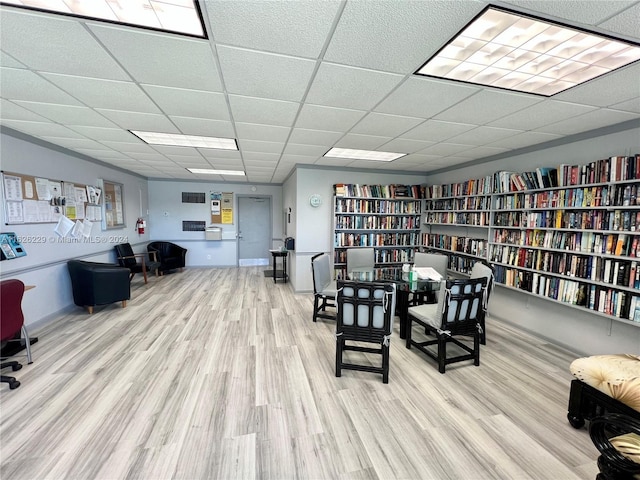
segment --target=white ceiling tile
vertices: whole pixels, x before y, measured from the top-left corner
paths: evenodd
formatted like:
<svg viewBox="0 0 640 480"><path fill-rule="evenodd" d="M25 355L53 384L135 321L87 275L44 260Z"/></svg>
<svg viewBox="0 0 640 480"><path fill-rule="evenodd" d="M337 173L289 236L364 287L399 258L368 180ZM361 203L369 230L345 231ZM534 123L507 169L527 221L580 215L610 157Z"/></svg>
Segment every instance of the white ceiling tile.
<svg viewBox="0 0 640 480"><path fill-rule="evenodd" d="M439 155L444 156L456 154L470 149L472 147L470 145L460 144L454 144L446 143L442 142L428 147L424 149L419 152L420 154L435 155Z"/></svg>
<svg viewBox="0 0 640 480"><path fill-rule="evenodd" d="M23 69L27 67L26 66L5 52L0 50L0 66L4 67L15 68L19 68Z"/></svg>
<svg viewBox="0 0 640 480"><path fill-rule="evenodd" d="M242 159L239 151L225 150L211 149L199 148L198 150L202 156L208 160L225 159L234 159L238 161Z"/></svg>
<svg viewBox="0 0 640 480"><path fill-rule="evenodd" d="M91 24L87 27L95 33L98 38L138 83L208 91L221 92L222 86L211 46L208 42L198 39L192 39L173 34L151 32L139 29ZM167 62L171 63L171 68L167 68Z"/></svg>
<svg viewBox="0 0 640 480"><path fill-rule="evenodd" d="M285 127L236 122L235 125L239 137L251 140L268 141L285 142L291 129L289 127Z"/></svg>
<svg viewBox="0 0 640 480"><path fill-rule="evenodd" d="M611 106L612 109L617 110L627 111L629 112L640 113L640 97L636 97L636 98L623 102L616 104Z"/></svg>
<svg viewBox="0 0 640 480"><path fill-rule="evenodd" d="M306 98L306 102L313 104L363 110L370 110L403 80L404 76L364 69L332 64L324 62L320 66L312 85Z"/></svg>
<svg viewBox="0 0 640 480"><path fill-rule="evenodd" d="M169 120L166 116L159 114L154 114L105 109L95 109L101 114L105 116L115 124L127 130L135 130L150 131L168 133L181 133Z"/></svg>
<svg viewBox="0 0 640 480"><path fill-rule="evenodd" d="M501 139L497 141L491 142L488 146L500 147L504 148L513 149L522 148L527 146L534 145L550 141L562 137L560 135L538 132L524 132L512 137Z"/></svg>
<svg viewBox="0 0 640 480"><path fill-rule="evenodd" d="M599 24L599 27L603 28L609 31L628 36L637 39L640 35L638 29L638 25L640 22L640 4L631 0L626 2L597 2L606 4L608 7L615 3L620 10L619 14L612 16L608 15L606 20ZM628 8L622 6L622 4L631 4L636 3Z"/></svg>
<svg viewBox="0 0 640 480"><path fill-rule="evenodd" d="M142 85L142 87L162 110L166 115L170 115L201 118L219 120L229 120L229 114L227 105L223 94L221 93L165 87L150 85Z"/></svg>
<svg viewBox="0 0 640 480"><path fill-rule="evenodd" d="M327 146L308 145L304 145L288 143L283 153L290 155L316 156L321 156L325 154L328 150Z"/></svg>
<svg viewBox="0 0 640 480"><path fill-rule="evenodd" d="M467 151L456 154L461 157L468 156L474 159L479 159L490 156L502 153L510 150L511 149L501 147L483 146L479 146Z"/></svg>
<svg viewBox="0 0 640 480"><path fill-rule="evenodd" d="M435 116L435 120L440 120L453 122L486 124L504 116L511 114L517 111L543 101L543 97L521 94L509 93L501 91L484 90L458 103Z"/></svg>
<svg viewBox="0 0 640 480"><path fill-rule="evenodd" d="M427 121L409 131L401 136L404 138L436 142L443 141L467 131L471 130L476 127L476 125L465 123L446 122L434 120L427 120Z"/></svg>
<svg viewBox="0 0 640 480"><path fill-rule="evenodd" d="M480 91L479 88L452 82L442 82L420 77L412 77L405 82L379 105L375 108L376 112L408 116L425 119L430 118L460 101Z"/></svg>
<svg viewBox="0 0 640 480"><path fill-rule="evenodd" d="M77 148L91 149L95 149L100 144L97 142L89 139L83 138L64 138L53 136L43 136L39 137L47 141L73 150Z"/></svg>
<svg viewBox="0 0 640 480"><path fill-rule="evenodd" d="M168 116L180 130L184 135L195 135L210 136L226 138L235 138L235 134L232 123L228 121L176 116Z"/></svg>
<svg viewBox="0 0 640 480"><path fill-rule="evenodd" d="M226 44L305 57L315 58L320 54L341 2L330 0L319 2L312 1L298 2L269 2L250 0L239 2L205 0L205 8L210 14L210 23L211 31L216 42Z"/></svg>
<svg viewBox="0 0 640 480"><path fill-rule="evenodd" d="M395 115L391 115L373 112L368 114L351 129L351 133L356 133L369 135L386 136L395 137L415 127L425 120L421 118L406 117Z"/></svg>
<svg viewBox="0 0 640 480"><path fill-rule="evenodd" d="M139 111L147 113L159 113L157 107L152 103L139 86L131 82L126 82L48 73L42 73L45 78L83 102L86 106L94 108L101 108L130 111Z"/></svg>
<svg viewBox="0 0 640 480"><path fill-rule="evenodd" d="M302 164L313 164L319 158L316 156L289 154L284 153L281 158L281 163Z"/></svg>
<svg viewBox="0 0 640 480"><path fill-rule="evenodd" d="M331 131L347 131L364 116L366 112L357 110L352 110L305 104L302 108L296 124L296 128Z"/></svg>
<svg viewBox="0 0 640 480"><path fill-rule="evenodd" d="M466 144L481 145L485 145L498 140L514 136L523 132L519 130L491 127L481 126L471 130L467 131L459 135L450 138L446 141L453 143L458 143L465 142Z"/></svg>
<svg viewBox="0 0 640 480"><path fill-rule="evenodd" d="M396 160L394 162L400 165L424 165L435 161L440 159L442 157L439 155L431 155L419 154L415 153L407 155Z"/></svg>
<svg viewBox="0 0 640 480"><path fill-rule="evenodd" d="M86 148L76 148L75 151L97 159L109 159L109 161L116 159L125 159L129 157L120 152L114 151L109 149L105 147L105 149L103 150L96 148L84 149Z"/></svg>
<svg viewBox="0 0 640 480"><path fill-rule="evenodd" d="M552 20L557 19L564 19L577 24L581 23L587 25L595 25L609 18L619 12L625 10L636 2L633 0L617 0L613 1L585 0L556 1L552 2L544 0L505 0L505 3L513 5L513 8L520 11L528 10L540 13L545 17Z"/></svg>
<svg viewBox="0 0 640 480"><path fill-rule="evenodd" d="M2 27L0 31L0 42L2 49L32 69L44 72L65 73L65 74L116 80L128 80L129 78L119 65L87 31L78 20L66 17L13 10L2 10Z"/></svg>
<svg viewBox="0 0 640 480"><path fill-rule="evenodd" d="M409 1L382 0L373 2L348 2L340 19L325 55L325 60L338 63L391 72L406 74L413 72L444 44L482 9L483 2L453 2L449 1L429 2Z"/></svg>
<svg viewBox="0 0 640 480"><path fill-rule="evenodd" d="M268 142L252 140L241 140L239 143L240 148L243 153L248 152L263 152L267 153L278 154L282 153L284 146L284 142Z"/></svg>
<svg viewBox="0 0 640 480"><path fill-rule="evenodd" d="M3 68L0 68L0 96L5 99L12 100L25 100L35 102L51 103L71 105L80 105L79 101L46 80L36 73L23 69Z"/></svg>
<svg viewBox="0 0 640 480"><path fill-rule="evenodd" d="M573 118L552 124L540 127L535 131L565 135L569 135L623 122L629 120L640 118L640 114L607 109L599 109Z"/></svg>
<svg viewBox="0 0 640 480"><path fill-rule="evenodd" d="M167 160L162 154L158 153L133 152L129 152L127 155L132 158L138 160L143 161L152 161Z"/></svg>
<svg viewBox="0 0 640 480"><path fill-rule="evenodd" d="M370 150L374 150L392 139L391 137L365 135L348 133L333 145L328 145L343 148Z"/></svg>
<svg viewBox="0 0 640 480"><path fill-rule="evenodd" d="M19 105L19 100L15 103L2 99L0 99L0 123L3 120L17 120L41 122L47 122L47 119L36 113Z"/></svg>
<svg viewBox="0 0 640 480"><path fill-rule="evenodd" d="M385 151L389 151L399 153L414 153L419 151L433 144L433 142L424 141L401 138L397 138L381 146L378 150Z"/></svg>
<svg viewBox="0 0 640 480"><path fill-rule="evenodd" d="M155 153L154 149L150 146L143 143L135 137L131 135L134 139L129 142L111 141L105 140L100 142L103 144L119 152L126 153L130 153L134 152L141 153ZM137 141L137 143L131 143Z"/></svg>
<svg viewBox="0 0 640 480"><path fill-rule="evenodd" d="M317 130L313 130L298 128L294 128L289 139L289 142L298 144L317 145L333 145L338 139L344 135L343 133Z"/></svg>
<svg viewBox="0 0 640 480"><path fill-rule="evenodd" d="M283 126L287 127L292 125L299 107L299 103L234 95L229 95L229 100L235 121L250 123Z"/></svg>
<svg viewBox="0 0 640 480"><path fill-rule="evenodd" d="M71 138L85 138L76 132L71 130L64 126L52 123L15 120L4 120L3 118L2 123L3 125L33 136L40 137L46 136L50 137Z"/></svg>
<svg viewBox="0 0 640 480"><path fill-rule="evenodd" d="M315 67L315 61L282 55L229 47L219 46L218 52L226 86L229 93L247 96L299 102L303 98Z"/></svg>
<svg viewBox="0 0 640 480"><path fill-rule="evenodd" d="M202 156L197 148L184 146L158 145L152 145L152 149L164 155L170 156L171 155L191 156L195 157L202 158Z"/></svg>
<svg viewBox="0 0 640 480"><path fill-rule="evenodd" d="M113 128L96 127L92 126L73 125L68 127L88 138L92 138L100 142L104 141L141 143L141 141L136 139L130 132L121 129Z"/></svg>
<svg viewBox="0 0 640 480"><path fill-rule="evenodd" d="M530 130L566 119L587 113L596 109L598 107L577 104L550 99L546 100L503 117L488 124L490 126L519 129L524 130Z"/></svg>
<svg viewBox="0 0 640 480"><path fill-rule="evenodd" d="M16 101L16 103L53 121L59 123L66 125L76 125L102 127L116 127L113 123L95 111L86 107L32 102Z"/></svg>

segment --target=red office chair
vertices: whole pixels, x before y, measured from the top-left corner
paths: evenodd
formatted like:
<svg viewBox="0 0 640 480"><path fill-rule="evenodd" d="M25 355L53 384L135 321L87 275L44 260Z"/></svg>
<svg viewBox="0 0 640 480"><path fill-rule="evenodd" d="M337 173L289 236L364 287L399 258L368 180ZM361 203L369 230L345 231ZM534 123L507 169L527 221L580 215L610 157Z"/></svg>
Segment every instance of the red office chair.
<svg viewBox="0 0 640 480"><path fill-rule="evenodd" d="M26 329L24 325L24 316L22 311L21 304L25 288L24 283L16 279L8 279L0 282L0 342L4 345L11 342L20 342L23 340L17 335L21 332L25 342L28 364L32 363L30 344L30 340ZM16 389L20 384L14 377L4 376L4 375L0 377L0 382L4 382L9 383L9 389ZM0 368L6 368L11 367L13 371L21 370L22 366L18 361L9 361L0 364Z"/></svg>

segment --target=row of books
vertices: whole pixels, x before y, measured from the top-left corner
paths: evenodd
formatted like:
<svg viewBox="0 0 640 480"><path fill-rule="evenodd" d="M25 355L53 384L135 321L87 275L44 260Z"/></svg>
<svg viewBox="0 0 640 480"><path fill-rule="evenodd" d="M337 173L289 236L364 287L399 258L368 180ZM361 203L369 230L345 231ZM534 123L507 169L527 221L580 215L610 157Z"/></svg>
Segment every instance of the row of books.
<svg viewBox="0 0 640 480"><path fill-rule="evenodd" d="M478 226L489 226L490 215L489 212L466 213L446 212L441 213L431 212L426 213L425 223L430 224L434 223L439 224L467 225Z"/></svg>
<svg viewBox="0 0 640 480"><path fill-rule="evenodd" d="M612 259L571 253L553 252L501 245L494 245L491 249L489 258L494 262L498 262L503 264L574 277L597 282L632 288L640 288L640 272L637 261Z"/></svg>
<svg viewBox="0 0 640 480"><path fill-rule="evenodd" d="M475 259L458 255L450 255L449 257L448 268L457 272L466 274L470 273L473 266L477 261Z"/></svg>
<svg viewBox="0 0 640 480"><path fill-rule="evenodd" d="M421 202L417 201L379 200L347 199L345 198L336 198L335 213L368 213L391 214L419 214L421 211Z"/></svg>
<svg viewBox="0 0 640 480"><path fill-rule="evenodd" d="M472 238L461 236L453 236L441 234L428 234L424 233L422 239L422 246L433 247L448 250L452 252L459 252L482 257L486 257L486 251L487 243L486 239Z"/></svg>
<svg viewBox="0 0 640 480"><path fill-rule="evenodd" d="M469 195L488 195L494 192L494 183L492 174L478 179L472 179L462 182L429 186L427 190L427 198L433 199L447 197L453 197Z"/></svg>
<svg viewBox="0 0 640 480"><path fill-rule="evenodd" d="M366 215L337 215L335 229L380 229L384 230L395 229L405 230L412 229L420 229L420 216L409 216L405 215L401 216L390 215L386 216L374 215L376 216Z"/></svg>
<svg viewBox="0 0 640 480"><path fill-rule="evenodd" d="M415 232L409 233L371 233L367 234L351 233L336 233L334 236L334 247L338 248L356 246L368 247L373 246L412 246L417 245L419 238L419 234Z"/></svg>
<svg viewBox="0 0 640 480"><path fill-rule="evenodd" d="M640 184L633 184L609 186L597 186L554 190L532 193L518 193L499 196L496 201L496 209L545 208L552 208L573 207L580 208L610 206L628 206L633 207L638 205L638 194Z"/></svg>
<svg viewBox="0 0 640 480"><path fill-rule="evenodd" d="M581 165L572 165L562 164L557 167L540 167L531 171L521 172L499 171L494 174L493 182L495 187L494 192L501 193L577 185L584 185L598 183L617 182L636 179L640 179L640 154L631 156L616 156Z"/></svg>
<svg viewBox="0 0 640 480"><path fill-rule="evenodd" d="M402 279L403 277L402 267L400 266L386 265L375 268L373 272L372 280L393 280ZM348 278L348 273L345 266L340 265L334 267L334 275L335 279L344 279Z"/></svg>
<svg viewBox="0 0 640 480"><path fill-rule="evenodd" d="M533 272L525 272L496 266L495 275L496 281L507 285L562 302L574 305L582 306L590 310L617 317L631 320L640 323L640 296L633 293L596 285L589 285L576 281L555 277L551 277Z"/></svg>
<svg viewBox="0 0 640 480"><path fill-rule="evenodd" d="M614 210L592 210L580 212L561 210L548 210L544 211L517 211L496 213L494 219L495 226L530 228L560 228L590 230L617 231L634 231L640 227L640 211Z"/></svg>
<svg viewBox="0 0 640 480"><path fill-rule="evenodd" d="M426 208L427 210L440 211L445 210L449 211L478 210L487 210L491 209L491 197L485 196L469 196L467 197L444 199L427 202Z"/></svg>
<svg viewBox="0 0 640 480"><path fill-rule="evenodd" d="M501 229L494 232L493 241L497 243L553 249L568 250L583 253L595 253L634 257L638 256L638 247L640 240L639 235L619 234L603 234L587 231L578 231L574 232L545 230L517 230Z"/></svg>
<svg viewBox="0 0 640 480"><path fill-rule="evenodd" d="M334 195L340 197L354 197L377 198L412 198L421 199L426 197L426 186L416 185L398 185L394 184L388 185L343 184L334 184Z"/></svg>
<svg viewBox="0 0 640 480"><path fill-rule="evenodd" d="M414 254L414 248L409 248L399 249L393 248L387 249L377 249L375 252L375 264L388 263L409 263L413 262ZM347 250L334 250L334 264L346 264L347 258Z"/></svg>

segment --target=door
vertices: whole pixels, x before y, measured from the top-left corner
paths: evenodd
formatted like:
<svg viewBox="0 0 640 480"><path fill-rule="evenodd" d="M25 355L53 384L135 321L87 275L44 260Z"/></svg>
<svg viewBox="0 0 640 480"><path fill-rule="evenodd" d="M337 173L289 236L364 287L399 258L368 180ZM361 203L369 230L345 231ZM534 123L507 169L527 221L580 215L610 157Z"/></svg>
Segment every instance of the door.
<svg viewBox="0 0 640 480"><path fill-rule="evenodd" d="M272 243L271 197L249 196L238 196L238 252L239 266L264 265L270 265L270 250Z"/></svg>

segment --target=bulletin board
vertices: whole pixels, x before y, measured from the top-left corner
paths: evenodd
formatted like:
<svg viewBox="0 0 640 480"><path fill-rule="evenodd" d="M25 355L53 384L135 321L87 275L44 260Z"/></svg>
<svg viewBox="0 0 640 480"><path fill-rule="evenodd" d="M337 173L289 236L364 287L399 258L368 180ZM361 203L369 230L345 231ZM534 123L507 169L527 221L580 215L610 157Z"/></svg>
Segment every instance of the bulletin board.
<svg viewBox="0 0 640 480"><path fill-rule="evenodd" d="M233 192L212 192L211 195L210 205L211 209L211 224L233 224Z"/></svg>
<svg viewBox="0 0 640 480"><path fill-rule="evenodd" d="M103 220L103 230L114 229L120 229L125 227L124 206L124 199L123 184L106 180L102 180L102 191L104 211Z"/></svg>
<svg viewBox="0 0 640 480"><path fill-rule="evenodd" d="M5 212L5 221L6 225L17 224L57 223L64 217L72 221L81 220L95 221L101 219L101 212L98 203L100 196L99 188L77 183L2 171L3 200Z"/></svg>

